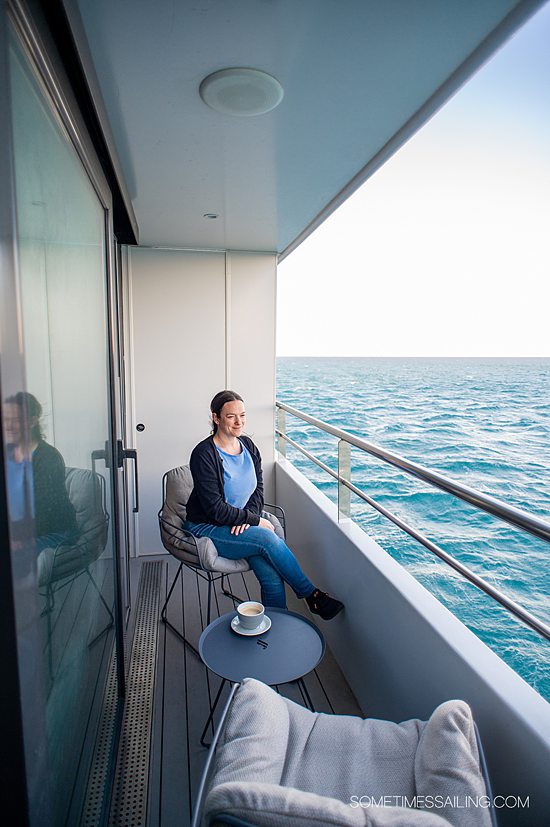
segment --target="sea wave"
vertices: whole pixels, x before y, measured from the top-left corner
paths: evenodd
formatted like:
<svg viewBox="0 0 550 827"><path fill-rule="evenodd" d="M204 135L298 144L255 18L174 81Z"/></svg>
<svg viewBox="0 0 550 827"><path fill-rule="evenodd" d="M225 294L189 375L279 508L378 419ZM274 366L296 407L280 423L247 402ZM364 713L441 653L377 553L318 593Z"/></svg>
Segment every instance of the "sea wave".
<svg viewBox="0 0 550 827"><path fill-rule="evenodd" d="M277 376L277 399L477 489L548 519L550 510L550 423L548 403L550 395L550 359L426 359L312 358L279 358ZM352 448L352 478L355 484L540 618L549 621L548 545L359 451ZM541 694L550 700L550 651L546 642L358 498L354 498L353 516L378 542ZM336 438L287 415L288 434L335 470L337 466ZM334 480L292 448L287 448L288 457L335 502L338 491Z"/></svg>

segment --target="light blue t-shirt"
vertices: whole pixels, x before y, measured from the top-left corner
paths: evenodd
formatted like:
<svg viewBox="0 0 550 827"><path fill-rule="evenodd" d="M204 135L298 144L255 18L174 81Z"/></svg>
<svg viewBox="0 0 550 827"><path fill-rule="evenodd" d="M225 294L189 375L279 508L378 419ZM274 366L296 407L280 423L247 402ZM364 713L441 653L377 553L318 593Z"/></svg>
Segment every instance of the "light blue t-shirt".
<svg viewBox="0 0 550 827"><path fill-rule="evenodd" d="M225 452L215 445L223 463L225 501L235 507L244 508L257 486L257 478L254 463L250 453L243 443L241 444L242 449L240 454L232 455Z"/></svg>
<svg viewBox="0 0 550 827"><path fill-rule="evenodd" d="M28 513L28 501L27 480L31 478L32 470L31 462L27 460L20 462L16 462L13 458L8 455L7 470L7 484L8 500L11 520L16 521L23 520Z"/></svg>

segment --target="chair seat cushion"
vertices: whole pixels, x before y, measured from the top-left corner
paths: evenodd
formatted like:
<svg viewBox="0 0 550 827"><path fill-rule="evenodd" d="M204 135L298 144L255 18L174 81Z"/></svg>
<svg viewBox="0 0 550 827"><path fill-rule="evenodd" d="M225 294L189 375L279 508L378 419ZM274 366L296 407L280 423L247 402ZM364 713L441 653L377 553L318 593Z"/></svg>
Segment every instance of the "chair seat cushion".
<svg viewBox="0 0 550 827"><path fill-rule="evenodd" d="M213 541L208 537L198 537L192 538L183 533L183 527L180 520L171 513L169 507L165 506L162 513L160 522L161 530L161 537L164 547L177 559L188 565L201 568L207 571L228 574L232 574L249 570L249 563L244 559L232 560L220 556Z"/></svg>
<svg viewBox="0 0 550 827"><path fill-rule="evenodd" d="M230 574L249 570L249 565L247 559L242 559L234 560L220 556L213 541L207 537L197 538L199 552L199 556L202 568L208 571L225 573Z"/></svg>
<svg viewBox="0 0 550 827"><path fill-rule="evenodd" d="M261 827L449 827L449 822L432 811L413 810L399 807L368 807L352 806L337 799L287 787L259 782L246 783L230 782L219 786L212 791L207 802L208 812L206 823L214 823L221 814L227 814Z"/></svg>
<svg viewBox="0 0 550 827"><path fill-rule="evenodd" d="M65 483L69 499L75 513L76 526L74 530L66 532L65 538L57 542L54 546L43 549L38 556L37 563L39 587L49 585L80 574L102 554L107 544L109 520L104 510L101 482L98 474L89 469L66 467L65 472Z"/></svg>
<svg viewBox="0 0 550 827"><path fill-rule="evenodd" d="M187 517L186 507L190 494L193 489L193 480L189 466L180 466L170 470L166 476L166 497L160 517L160 525L161 537L164 547L179 560L191 566L201 567L207 571L229 574L247 571L249 566L246 560L231 560L219 556L213 542L208 537L196 538L196 545L193 540L186 537L182 530Z"/></svg>
<svg viewBox="0 0 550 827"><path fill-rule="evenodd" d="M282 697L265 685L252 679L246 679L236 693L219 743L211 789L232 783L246 786L257 783L277 785L335 799L349 807L353 797L379 800L386 797L400 803L421 795L476 796L485 795L485 787L479 766L473 723L469 707L461 701L449 701L438 708L427 723L416 719L397 724L389 721L314 713ZM450 808L430 810L455 827L491 824L488 810ZM369 824L394 822L363 822Z"/></svg>
<svg viewBox="0 0 550 827"><path fill-rule="evenodd" d="M84 544L80 545L76 542L72 544L66 541L55 548L51 547L41 551L37 559L37 575L39 587L47 586L74 576L81 573L97 559L102 549L100 545L90 548Z"/></svg>
<svg viewBox="0 0 550 827"><path fill-rule="evenodd" d="M230 574L249 570L249 565L246 559L231 560L218 555L214 542L205 536L200 538L196 538L199 546L199 555L202 567L209 571L221 572ZM284 533L280 522L277 517L266 512L262 512L262 516L269 520L273 525L278 536L284 539Z"/></svg>

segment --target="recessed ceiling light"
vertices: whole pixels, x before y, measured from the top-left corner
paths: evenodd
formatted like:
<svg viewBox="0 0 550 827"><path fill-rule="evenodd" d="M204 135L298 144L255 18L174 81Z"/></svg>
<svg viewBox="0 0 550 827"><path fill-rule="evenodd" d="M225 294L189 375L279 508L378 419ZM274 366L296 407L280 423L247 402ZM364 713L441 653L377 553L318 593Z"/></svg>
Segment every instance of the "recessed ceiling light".
<svg viewBox="0 0 550 827"><path fill-rule="evenodd" d="M201 98L208 106L221 113L240 116L252 116L266 113L275 108L282 100L284 93L282 86L276 78L260 70L249 68L228 68L214 73L206 77L200 84L199 91Z"/></svg>
<svg viewBox="0 0 550 827"><path fill-rule="evenodd" d="M219 214L213 213L207 213L203 214L203 217L209 219L217 219L219 216Z"/></svg>

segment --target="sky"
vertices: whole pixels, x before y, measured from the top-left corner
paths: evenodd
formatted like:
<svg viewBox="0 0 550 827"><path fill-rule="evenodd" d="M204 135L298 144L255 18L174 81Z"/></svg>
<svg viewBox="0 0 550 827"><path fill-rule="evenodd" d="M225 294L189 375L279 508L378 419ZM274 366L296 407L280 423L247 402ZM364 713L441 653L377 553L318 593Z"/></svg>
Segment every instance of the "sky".
<svg viewBox="0 0 550 827"><path fill-rule="evenodd" d="M548 1L437 114L278 267L277 355L281 356L550 356L550 5Z"/></svg>

